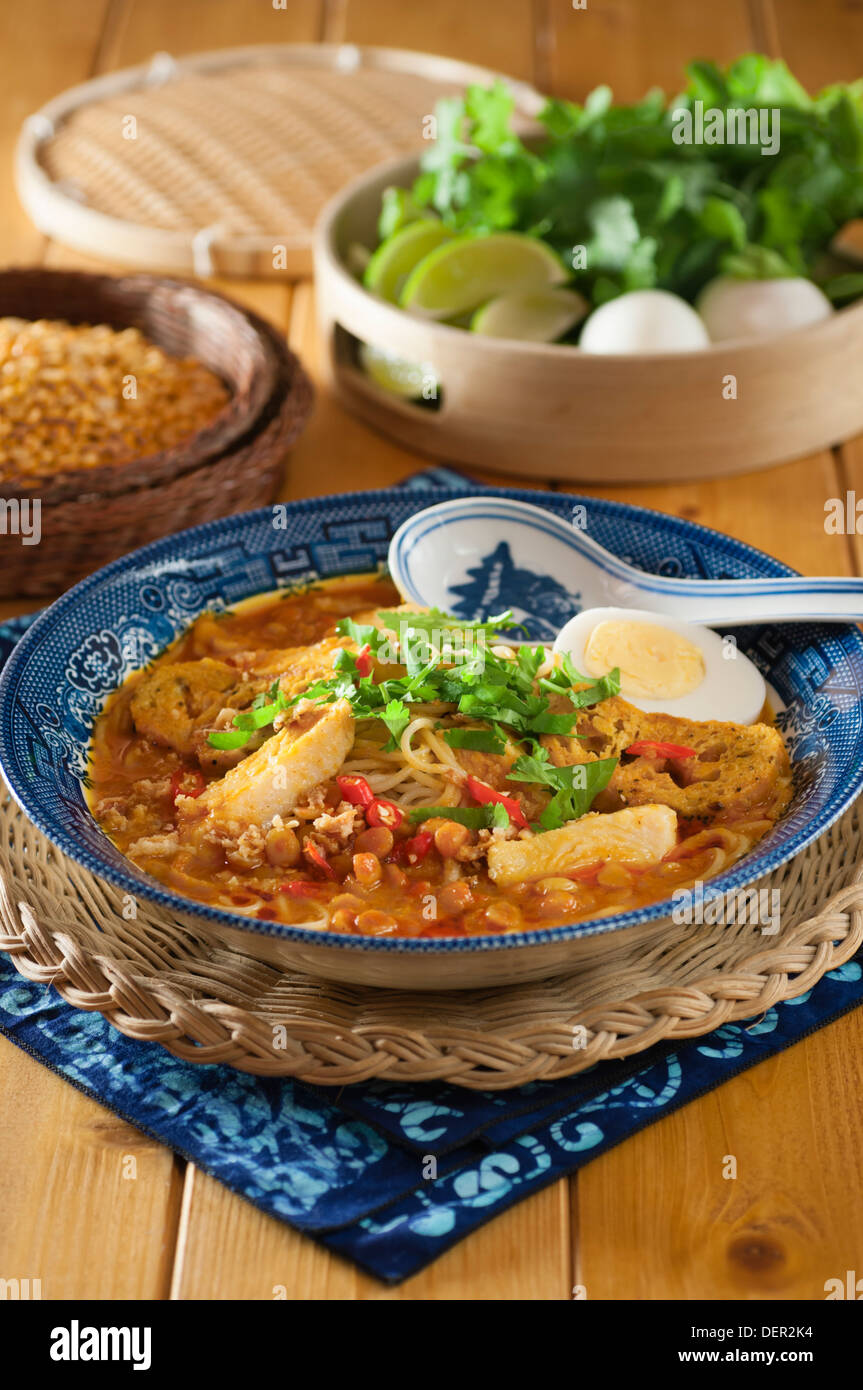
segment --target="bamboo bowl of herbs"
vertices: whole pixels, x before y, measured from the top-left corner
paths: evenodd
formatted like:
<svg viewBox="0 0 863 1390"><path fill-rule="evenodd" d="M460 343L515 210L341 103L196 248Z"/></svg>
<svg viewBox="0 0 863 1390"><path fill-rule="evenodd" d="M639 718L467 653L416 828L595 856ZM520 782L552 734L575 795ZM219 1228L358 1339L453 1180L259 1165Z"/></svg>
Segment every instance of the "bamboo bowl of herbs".
<svg viewBox="0 0 863 1390"><path fill-rule="evenodd" d="M347 187L326 208L316 231L315 262L326 369L332 388L347 407L401 444L436 457L507 473L602 483L670 481L740 473L822 449L863 430L858 361L863 350L863 265L854 252L863 215L863 94L859 85L834 85L811 98L781 62L749 54L723 71L709 63L691 64L684 95L670 100L655 91L635 106L616 106L607 88L599 88L581 105L550 99L534 133L522 140L512 126L512 100L504 86L471 89L437 108L437 138L424 156L383 165Z"/></svg>

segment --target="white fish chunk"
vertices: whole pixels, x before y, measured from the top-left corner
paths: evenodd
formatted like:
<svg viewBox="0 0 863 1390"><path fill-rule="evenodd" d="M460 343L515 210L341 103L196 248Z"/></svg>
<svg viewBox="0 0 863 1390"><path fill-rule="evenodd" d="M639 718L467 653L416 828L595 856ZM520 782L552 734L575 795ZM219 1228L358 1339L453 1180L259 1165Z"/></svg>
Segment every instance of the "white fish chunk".
<svg viewBox="0 0 863 1390"><path fill-rule="evenodd" d="M354 721L350 705L345 699L331 704L307 704L297 712L296 717L218 781L211 783L198 799L179 799L178 806L182 815L196 821L206 811L205 829L226 828L233 825L267 827L276 815L287 814L314 786L338 773L354 742Z"/></svg>
<svg viewBox="0 0 863 1390"><path fill-rule="evenodd" d="M487 852L490 879L504 888L520 882L562 874L599 861L613 860L628 863L657 863L676 843L677 815L671 808L660 804L646 804L605 814L591 813L558 829L545 832L528 838L493 842Z"/></svg>

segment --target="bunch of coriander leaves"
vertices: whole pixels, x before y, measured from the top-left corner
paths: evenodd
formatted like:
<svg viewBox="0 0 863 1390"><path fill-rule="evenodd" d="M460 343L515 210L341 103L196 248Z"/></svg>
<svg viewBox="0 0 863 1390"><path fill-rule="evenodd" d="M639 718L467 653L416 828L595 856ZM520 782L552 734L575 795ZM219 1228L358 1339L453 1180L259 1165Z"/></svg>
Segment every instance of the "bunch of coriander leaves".
<svg viewBox="0 0 863 1390"><path fill-rule="evenodd" d="M863 81L832 85L811 98L781 61L749 53L722 70L712 62L691 62L685 92L670 102L656 89L635 105L614 105L611 89L599 86L582 104L550 99L538 118L545 137L526 146L512 128L513 96L501 82L488 89L470 86L463 97L444 98L437 106L437 138L425 156L411 196L393 189L382 210L381 235L389 235L418 208L432 208L455 230L480 234L510 229L534 235L549 243L572 272L574 282L596 306L625 291L659 286L692 301L711 278L723 272L747 279L801 274L817 280L832 299L843 302L863 293L863 273L839 274L825 253L832 236L848 220L863 215ZM778 110L779 148L774 155L762 155L760 145L674 143L674 111L693 110L697 101L710 111ZM583 269L572 249L585 247Z"/></svg>
<svg viewBox="0 0 863 1390"><path fill-rule="evenodd" d="M379 720L390 734L384 748L394 750L413 716L411 705L447 703L458 713L487 727L446 729L442 735L451 747L502 755L509 737L527 745L531 751L515 761L508 776L514 783L527 782L547 786L552 795L534 830L550 830L586 813L598 793L607 785L617 763L616 757L573 766L556 768L538 739L544 734L573 736L579 711L620 692L619 670L594 680L578 673L567 654L546 677L537 678L547 654L543 647L518 646L515 660L494 655L488 644L495 634L518 627L510 610L483 621L467 622L434 609L424 613L379 612L384 629L347 618L338 621L336 631L383 661L404 666L406 675L379 680L359 672L357 655L342 647L335 654L333 676L318 681L294 696L284 695L277 679L269 690L256 697L250 710L235 715L232 728L209 733L210 746L221 749L241 749L255 731L270 725L278 714L304 699L327 703L346 698L356 720ZM475 807L424 807L413 816L417 821L441 814L476 828L508 824L510 817L501 802ZM464 661L447 665L433 642L444 632L470 636L473 648ZM552 710L552 696L569 701L569 711Z"/></svg>

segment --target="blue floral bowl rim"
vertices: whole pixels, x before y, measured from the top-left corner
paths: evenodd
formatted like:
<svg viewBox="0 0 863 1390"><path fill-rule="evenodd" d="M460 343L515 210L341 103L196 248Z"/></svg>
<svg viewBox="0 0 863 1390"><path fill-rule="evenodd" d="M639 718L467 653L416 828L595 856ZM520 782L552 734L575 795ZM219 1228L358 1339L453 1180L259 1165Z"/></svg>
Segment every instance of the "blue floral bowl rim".
<svg viewBox="0 0 863 1390"><path fill-rule="evenodd" d="M168 557L185 538L217 536L243 523L272 518L272 507L265 507L182 530L128 553L88 576L50 605L35 621L14 648L0 676L0 767L11 793L33 824L61 851L100 878L133 895L143 897L175 913L201 918L228 928L311 946L366 952L437 954L537 947L585 937L614 933L668 916L673 904L671 898L598 920L511 933L469 937L366 937L274 923L224 911L182 896L111 865L78 844L74 836L42 815L37 800L31 801L29 793L39 782L25 782L23 789L11 771L16 766L10 745L8 698L12 685L23 678L30 648L93 588L141 563ZM454 496L506 497L542 506L546 496L562 504L580 503L608 516L635 517L683 537L704 536L726 553L760 561L774 575L800 574L766 552L708 526L647 507L568 492L544 493L526 489L464 486L416 488L417 511ZM705 885L704 901L733 889L744 888L795 857L840 818L863 789L863 759L840 797L808 821L788 842L763 855L747 856L738 866ZM333 494L283 503L292 513L315 513L340 504L409 501L413 491L395 485L389 488ZM834 630L851 638L863 670L863 634L853 625L841 625Z"/></svg>

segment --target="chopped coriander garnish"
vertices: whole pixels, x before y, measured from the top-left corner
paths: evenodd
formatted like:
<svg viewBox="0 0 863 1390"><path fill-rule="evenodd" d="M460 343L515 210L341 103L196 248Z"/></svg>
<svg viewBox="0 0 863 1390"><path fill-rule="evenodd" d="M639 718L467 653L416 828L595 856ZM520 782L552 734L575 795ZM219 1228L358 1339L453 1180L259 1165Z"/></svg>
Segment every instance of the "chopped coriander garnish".
<svg viewBox="0 0 863 1390"><path fill-rule="evenodd" d="M533 754L518 759L508 774L508 780L526 782L547 786L556 793L540 816L540 827L544 830L556 829L568 821L580 818L588 811L597 794L607 786L618 762L616 757L568 766L558 767L551 763L547 749L538 746Z"/></svg>
<svg viewBox="0 0 863 1390"><path fill-rule="evenodd" d="M505 740L500 734L493 730L486 730L463 728L452 728L443 732L443 740L451 747L499 755L504 753L506 745Z"/></svg>
<svg viewBox="0 0 863 1390"><path fill-rule="evenodd" d="M511 609L483 620L465 620L446 613L436 608L418 613L413 612L379 611L377 615L388 629L397 632L403 627L419 632L431 633L439 631L480 633L491 636L500 631L523 627L515 621Z"/></svg>
<svg viewBox="0 0 863 1390"><path fill-rule="evenodd" d="M390 699L379 716L390 732L390 739L386 747L393 749L397 747L402 734L410 721L411 715L405 703L400 699Z"/></svg>
<svg viewBox="0 0 863 1390"><path fill-rule="evenodd" d="M387 642L387 638L380 628L371 624L359 624L349 617L338 620L336 627L337 635L349 637L361 649L368 644L373 654L377 654L379 648Z"/></svg>
<svg viewBox="0 0 863 1390"><path fill-rule="evenodd" d="M469 85L462 96L442 98L436 113L436 139L428 143L418 176L399 204L402 217L431 207L456 235L513 232L537 236L572 268L575 285L594 307L624 292L658 286L693 302L706 284L720 274L743 278L807 275L817 281L830 271L822 263L832 238L846 222L863 214L860 150L863 145L863 103L859 81L835 83L810 96L782 60L747 52L725 67L702 58L688 64L685 89L668 100L655 88L635 104L616 104L609 86L599 86L580 103L552 97L538 114L542 137L524 144L515 121L515 99L504 83ZM700 108L726 128L743 112L771 114L769 143L764 131L702 144L692 130ZM863 279L844 277L847 296L863 294ZM395 225L391 211L384 228Z"/></svg>
<svg viewBox="0 0 863 1390"><path fill-rule="evenodd" d="M559 665L555 666L548 676L538 680L540 688L555 694L567 694L577 708L584 708L620 693L620 671L617 667L595 680L578 672L569 653L562 653ZM579 685L585 687L577 691L572 688Z"/></svg>
<svg viewBox="0 0 863 1390"><path fill-rule="evenodd" d="M587 707L605 700L620 693L620 672L618 667L597 679L592 685L580 690L566 692L579 709Z"/></svg>
<svg viewBox="0 0 863 1390"><path fill-rule="evenodd" d="M399 635L395 641L375 626L344 618L336 625L339 634L406 669L406 675L376 681L374 674L360 675L355 656L345 647L335 653L332 676L320 679L292 698L283 694L276 679L268 691L257 696L249 710L236 714L231 730L215 731L208 736L212 748L242 749L252 732L270 725L278 714L304 699L326 703L346 698L356 720L379 720L390 734L384 749L394 751L412 718L412 704L451 706L456 713L487 724L488 728L449 728L442 734L449 747L499 755L504 754L508 737L535 742L536 754L518 760L509 778L547 784L555 793L540 822L545 829L584 813L613 770L612 759L605 781L599 782L601 763L580 765L594 770L584 773L571 769L549 769L547 754L535 740L547 734L573 737L578 711L619 692L619 672L614 671L592 683L578 672L566 654L545 678L537 677L548 656L544 647L519 647L514 660L496 656L485 644L467 652L467 660L449 663L431 650L424 634L465 630L483 637L515 625L510 611L481 622L467 623L437 610L420 614L383 611L377 616ZM504 806L469 808L439 808L415 819L441 814L479 828L510 824ZM550 696L569 701L569 710L552 710ZM529 767L543 775L520 776ZM577 783L587 776L586 787Z"/></svg>

